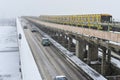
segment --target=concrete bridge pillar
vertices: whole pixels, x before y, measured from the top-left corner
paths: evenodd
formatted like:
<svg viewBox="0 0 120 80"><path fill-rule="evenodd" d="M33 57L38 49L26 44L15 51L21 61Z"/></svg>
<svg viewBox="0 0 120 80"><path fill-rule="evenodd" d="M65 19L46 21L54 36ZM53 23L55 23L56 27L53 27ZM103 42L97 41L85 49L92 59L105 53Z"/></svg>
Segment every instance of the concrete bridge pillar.
<svg viewBox="0 0 120 80"><path fill-rule="evenodd" d="M52 38L55 39L55 32L52 32Z"/></svg>
<svg viewBox="0 0 120 80"><path fill-rule="evenodd" d="M107 61L110 65L111 61L111 50L109 48L108 51Z"/></svg>
<svg viewBox="0 0 120 80"><path fill-rule="evenodd" d="M55 33L54 39L57 41L58 39L58 34L60 33L56 32Z"/></svg>
<svg viewBox="0 0 120 80"><path fill-rule="evenodd" d="M77 39L76 41L76 56L79 57L80 57L79 52L80 54L80 43Z"/></svg>
<svg viewBox="0 0 120 80"><path fill-rule="evenodd" d="M51 30L49 30L47 34L51 36L52 38L52 34L53 34Z"/></svg>
<svg viewBox="0 0 120 80"><path fill-rule="evenodd" d="M62 44L65 48L67 45L67 38L65 34L62 34Z"/></svg>
<svg viewBox="0 0 120 80"><path fill-rule="evenodd" d="M91 61L95 61L98 60L98 46L94 44L90 44L89 42L88 47L87 60L87 62L89 65Z"/></svg>
<svg viewBox="0 0 120 80"><path fill-rule="evenodd" d="M71 51L72 47L72 39L73 38L69 37L68 42L68 50Z"/></svg>
<svg viewBox="0 0 120 80"><path fill-rule="evenodd" d="M54 39L55 34L53 30L51 33L52 34L50 34L53 39Z"/></svg>
<svg viewBox="0 0 120 80"><path fill-rule="evenodd" d="M106 71L106 48L102 48L103 51L101 64L101 74L104 75L105 75Z"/></svg>
<svg viewBox="0 0 120 80"><path fill-rule="evenodd" d="M60 33L57 33L57 41L61 40L61 38Z"/></svg>
<svg viewBox="0 0 120 80"><path fill-rule="evenodd" d="M62 46L64 43L64 34L60 33L58 33L58 39L57 37L58 41L57 39L58 43L60 43Z"/></svg>
<svg viewBox="0 0 120 80"><path fill-rule="evenodd" d="M75 52L75 44L74 44L71 36L69 34L68 39L67 49L71 52Z"/></svg>
<svg viewBox="0 0 120 80"><path fill-rule="evenodd" d="M57 35L57 32L53 32L53 39L56 40L57 38L56 33Z"/></svg>
<svg viewBox="0 0 120 80"><path fill-rule="evenodd" d="M50 30L46 29L47 30L46 33L49 34L50 32Z"/></svg>
<svg viewBox="0 0 120 80"><path fill-rule="evenodd" d="M84 60L84 54L86 49L86 45L85 41L81 39L82 40L76 40L76 56L80 58L82 60Z"/></svg>
<svg viewBox="0 0 120 80"><path fill-rule="evenodd" d="M51 35L51 31L49 30L48 29L47 33L50 37Z"/></svg>

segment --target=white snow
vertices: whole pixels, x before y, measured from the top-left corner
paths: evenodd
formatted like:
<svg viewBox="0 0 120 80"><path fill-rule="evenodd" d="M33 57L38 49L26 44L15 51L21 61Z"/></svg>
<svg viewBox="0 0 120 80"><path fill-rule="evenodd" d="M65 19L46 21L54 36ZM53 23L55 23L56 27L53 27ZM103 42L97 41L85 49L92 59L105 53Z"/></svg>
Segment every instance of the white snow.
<svg viewBox="0 0 120 80"><path fill-rule="evenodd" d="M120 43L111 41L109 43L120 46Z"/></svg>
<svg viewBox="0 0 120 80"><path fill-rule="evenodd" d="M19 65L19 59L18 52L0 52L0 65L1 63L0 68L0 80L22 80L20 78Z"/></svg>
<svg viewBox="0 0 120 80"><path fill-rule="evenodd" d="M19 39L19 44L20 54L21 66L22 72L23 80L42 80L42 78L40 74L36 63L33 56L30 48L25 36L23 29L21 25L22 23L23 26L27 24L19 22L23 19L19 18L17 18L17 27L18 35L21 34L22 38L23 39Z"/></svg>
<svg viewBox="0 0 120 80"><path fill-rule="evenodd" d="M111 58L111 62L112 64L120 69L120 60L114 59L116 58Z"/></svg>
<svg viewBox="0 0 120 80"><path fill-rule="evenodd" d="M120 60L114 59L116 58L111 58L111 63L115 66L120 69ZM99 51L99 55L98 53L99 57L102 57L102 52Z"/></svg>
<svg viewBox="0 0 120 80"><path fill-rule="evenodd" d="M0 26L0 65L1 63L0 68L0 80L21 80L21 73L19 71L19 66L20 68L19 63L19 53L17 41L17 36L16 27L14 26Z"/></svg>

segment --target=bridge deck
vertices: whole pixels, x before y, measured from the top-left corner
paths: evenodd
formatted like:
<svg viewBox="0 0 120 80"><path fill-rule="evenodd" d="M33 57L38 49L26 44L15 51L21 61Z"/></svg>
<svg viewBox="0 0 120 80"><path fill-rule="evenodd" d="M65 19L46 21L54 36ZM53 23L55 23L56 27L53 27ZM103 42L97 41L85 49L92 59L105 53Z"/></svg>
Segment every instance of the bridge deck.
<svg viewBox="0 0 120 80"><path fill-rule="evenodd" d="M120 42L120 33L109 32L105 31L102 31L98 30L100 31L86 28L76 27L75 26L63 25L52 23L45 22L34 19L29 18L29 20L30 20L36 23L47 26L48 27L59 29L71 32L84 35L91 36L103 39L112 41L116 42Z"/></svg>

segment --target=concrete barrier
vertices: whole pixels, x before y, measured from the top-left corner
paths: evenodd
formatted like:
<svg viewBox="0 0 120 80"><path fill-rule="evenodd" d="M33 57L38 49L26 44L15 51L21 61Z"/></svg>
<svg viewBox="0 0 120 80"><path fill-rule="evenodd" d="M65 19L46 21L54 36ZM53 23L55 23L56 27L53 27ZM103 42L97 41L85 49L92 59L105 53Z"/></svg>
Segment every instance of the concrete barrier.
<svg viewBox="0 0 120 80"><path fill-rule="evenodd" d="M24 34L23 29L21 25L21 20L20 22L21 18L17 18L16 21L17 25L18 39L19 48L20 58L22 76L22 80L42 80L41 76L38 69L34 59L32 53L28 44L26 38Z"/></svg>

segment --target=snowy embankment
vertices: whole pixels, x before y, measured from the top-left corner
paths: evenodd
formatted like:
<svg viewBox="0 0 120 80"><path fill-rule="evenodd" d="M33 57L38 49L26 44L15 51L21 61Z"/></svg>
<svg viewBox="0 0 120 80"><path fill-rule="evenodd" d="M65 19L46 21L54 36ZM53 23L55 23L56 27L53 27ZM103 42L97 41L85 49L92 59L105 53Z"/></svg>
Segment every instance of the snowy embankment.
<svg viewBox="0 0 120 80"><path fill-rule="evenodd" d="M17 22L16 20L17 24L17 27L18 35L21 34L21 39L17 40L19 41L19 48L20 54L21 66L22 76L23 80L42 80L38 69L34 59L32 53L28 44L26 38L24 34L23 29L21 25L20 18L17 18Z"/></svg>
<svg viewBox="0 0 120 80"><path fill-rule="evenodd" d="M63 47L58 43L50 37L45 33L44 32L40 30L40 32L44 37L49 38L49 39L54 46L59 49L62 53L62 55L64 55L68 61L72 63L74 65L78 67L85 73L87 74L85 75L87 75L94 80L108 80L105 78L100 74L86 64L77 57L78 56L72 55L74 54L68 51L68 50Z"/></svg>

